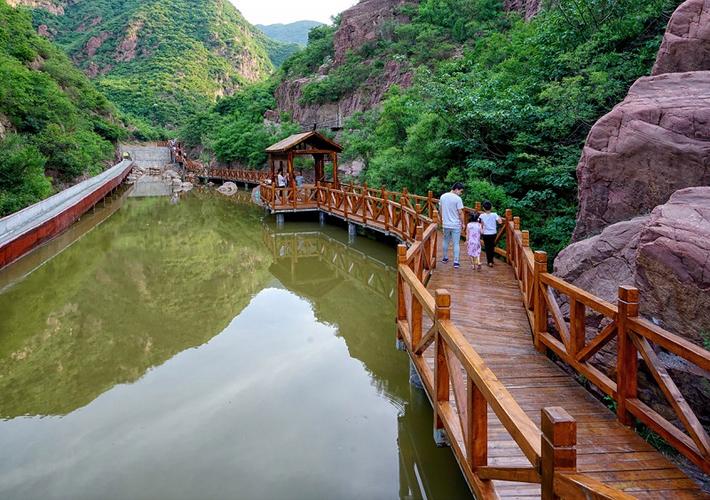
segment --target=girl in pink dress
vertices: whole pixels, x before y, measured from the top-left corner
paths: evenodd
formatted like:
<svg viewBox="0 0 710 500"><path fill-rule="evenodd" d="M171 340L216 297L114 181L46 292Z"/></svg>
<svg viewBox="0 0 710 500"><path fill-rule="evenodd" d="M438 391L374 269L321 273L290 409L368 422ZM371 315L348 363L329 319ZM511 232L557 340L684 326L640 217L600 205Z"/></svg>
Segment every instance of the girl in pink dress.
<svg viewBox="0 0 710 500"><path fill-rule="evenodd" d="M467 252L471 259L473 269L481 270L480 256L481 252L481 238L483 226L482 225L478 213L473 213L470 217L466 230Z"/></svg>

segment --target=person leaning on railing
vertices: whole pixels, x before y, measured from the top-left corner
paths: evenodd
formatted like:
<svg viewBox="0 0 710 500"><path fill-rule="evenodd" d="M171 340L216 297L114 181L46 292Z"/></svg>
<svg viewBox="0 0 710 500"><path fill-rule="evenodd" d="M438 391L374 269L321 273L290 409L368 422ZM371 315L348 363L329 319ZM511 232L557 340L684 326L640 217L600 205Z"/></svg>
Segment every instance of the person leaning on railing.
<svg viewBox="0 0 710 500"><path fill-rule="evenodd" d="M449 244L453 242L454 268L458 269L460 266L459 262L460 250L460 239L462 230L465 230L466 225L464 217L464 206L461 197L465 188L462 183L456 182L452 187L451 191L441 196L439 203L444 235L443 244L443 263L448 263L448 252Z"/></svg>

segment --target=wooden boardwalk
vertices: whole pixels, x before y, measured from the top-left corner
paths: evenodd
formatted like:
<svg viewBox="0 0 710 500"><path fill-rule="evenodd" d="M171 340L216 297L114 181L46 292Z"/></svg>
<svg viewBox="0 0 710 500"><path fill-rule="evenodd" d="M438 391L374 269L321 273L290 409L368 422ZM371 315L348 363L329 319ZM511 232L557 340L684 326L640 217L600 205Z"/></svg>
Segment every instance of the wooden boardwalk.
<svg viewBox="0 0 710 500"><path fill-rule="evenodd" d="M475 273L466 262L462 247L462 267L455 271L450 264L436 263L442 252L435 198L352 185L344 186L325 183L277 189L257 172L212 172L215 177L258 183L261 202L273 213L316 210L396 237L404 243L397 248L397 336L418 372L434 411L434 435L438 439L446 435L463 474L477 498L588 498L592 499L709 498L687 475L633 431L635 421L644 423L704 471L710 473L710 438L653 350L668 351L703 370L710 370L710 352L638 316L639 293L631 287L620 287L618 303L611 304L550 274L545 253L531 251L528 232L521 230L521 221L508 210L500 232L497 265ZM643 363L676 415L670 420L642 402L637 390L639 363ZM574 372L579 373L617 404L616 415L544 353L552 352ZM613 380L592 364L595 354L615 338L618 370ZM589 338L587 319L601 318L595 337ZM565 318L558 305L562 297L570 304L569 318Z"/></svg>
<svg viewBox="0 0 710 500"><path fill-rule="evenodd" d="M469 342L512 395L531 420L540 427L541 408L561 406L577 420L577 471L638 498L649 499L678 499L704 497L698 485L633 431L617 421L615 415L551 360L534 349L530 326L515 276L511 267L500 261L492 268L484 266L481 272L471 270L462 243L461 250L462 268L455 270L451 264L439 264L428 285L429 291L444 288L451 293L451 318L460 328ZM529 462L493 412L489 410L488 436L488 465L506 467L526 467ZM540 484L494 481L495 489L500 496L514 498L541 497ZM434 369L433 351L428 350L427 362Z"/></svg>

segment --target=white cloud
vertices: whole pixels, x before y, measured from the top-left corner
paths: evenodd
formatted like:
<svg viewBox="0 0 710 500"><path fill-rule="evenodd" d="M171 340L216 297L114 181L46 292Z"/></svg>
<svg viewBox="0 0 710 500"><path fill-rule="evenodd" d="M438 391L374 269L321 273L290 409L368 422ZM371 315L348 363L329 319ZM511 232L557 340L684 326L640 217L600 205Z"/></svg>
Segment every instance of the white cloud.
<svg viewBox="0 0 710 500"><path fill-rule="evenodd" d="M358 0L230 0L242 13L251 24L264 24L287 23L303 20L312 20L329 23L331 17L356 4Z"/></svg>

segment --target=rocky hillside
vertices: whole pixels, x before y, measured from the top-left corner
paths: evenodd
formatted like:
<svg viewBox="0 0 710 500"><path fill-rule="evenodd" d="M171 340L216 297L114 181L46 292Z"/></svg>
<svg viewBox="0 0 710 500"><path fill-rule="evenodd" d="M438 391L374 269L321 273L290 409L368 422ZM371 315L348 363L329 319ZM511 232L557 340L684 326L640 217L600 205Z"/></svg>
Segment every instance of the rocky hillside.
<svg viewBox="0 0 710 500"><path fill-rule="evenodd" d="M206 0L199 2L184 0L90 0L78 1L56 0L12 0L16 4L22 4L33 8L34 23L40 33L65 49L72 59L99 87L110 99L126 112L160 126L171 128L178 126L197 110L209 106L217 97L231 94L245 85L264 79L274 69L266 46L269 42L263 34L251 26L228 0ZM275 55L279 47L275 42L269 47Z"/></svg>
<svg viewBox="0 0 710 500"><path fill-rule="evenodd" d="M63 52L34 32L29 12L17 10L0 0L0 106L0 218L52 194L54 189L87 174L97 174L114 159L114 142L129 135L129 131L115 108L71 62Z"/></svg>

